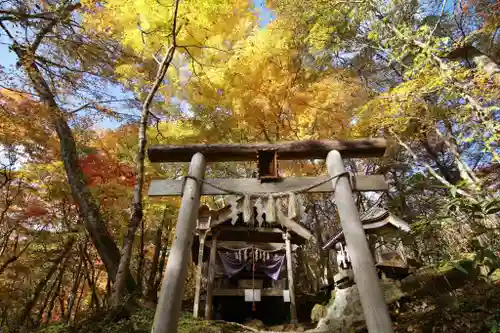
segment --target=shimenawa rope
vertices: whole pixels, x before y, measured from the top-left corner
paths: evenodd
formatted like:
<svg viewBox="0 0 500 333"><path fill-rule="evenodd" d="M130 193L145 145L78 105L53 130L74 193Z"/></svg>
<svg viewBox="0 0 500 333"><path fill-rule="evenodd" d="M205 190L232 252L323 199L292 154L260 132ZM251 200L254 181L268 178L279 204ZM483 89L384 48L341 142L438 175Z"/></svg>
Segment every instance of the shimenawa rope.
<svg viewBox="0 0 500 333"><path fill-rule="evenodd" d="M308 192L310 190L316 188L337 178L344 176L349 176L349 172L343 172L336 175L330 177L317 183L292 190L281 192L262 193L258 192L244 192L236 191L219 186L212 183L208 181L194 176L188 175L183 176L183 180L181 190L183 192L186 180L189 179L195 180L196 182L205 184L228 194L243 196L267 198L271 197L276 198L278 197L289 196L291 192L295 194Z"/></svg>

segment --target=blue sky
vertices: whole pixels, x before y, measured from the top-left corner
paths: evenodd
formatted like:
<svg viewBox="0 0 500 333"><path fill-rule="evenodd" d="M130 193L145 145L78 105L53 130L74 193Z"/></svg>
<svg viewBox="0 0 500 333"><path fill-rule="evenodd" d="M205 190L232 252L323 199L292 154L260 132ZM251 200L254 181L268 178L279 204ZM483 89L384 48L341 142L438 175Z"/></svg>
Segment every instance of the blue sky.
<svg viewBox="0 0 500 333"><path fill-rule="evenodd" d="M3 33L1 34L0 35L0 61L1 65L5 67L14 65L15 64L15 60L16 58L12 51L11 52L6 44L10 44L8 39Z"/></svg>
<svg viewBox="0 0 500 333"><path fill-rule="evenodd" d="M264 27L272 21L275 17L275 13L273 13L267 6L266 8L265 0L254 0L253 3L256 8L257 8L259 17L259 26Z"/></svg>

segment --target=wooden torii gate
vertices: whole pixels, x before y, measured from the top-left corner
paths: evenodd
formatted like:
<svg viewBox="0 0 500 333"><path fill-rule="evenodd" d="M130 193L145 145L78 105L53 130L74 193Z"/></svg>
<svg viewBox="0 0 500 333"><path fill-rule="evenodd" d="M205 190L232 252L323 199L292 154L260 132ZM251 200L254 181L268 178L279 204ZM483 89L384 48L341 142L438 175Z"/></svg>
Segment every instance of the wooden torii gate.
<svg viewBox="0 0 500 333"><path fill-rule="evenodd" d="M381 176L348 177L341 157L375 157L384 155L387 142L382 138L373 139L302 141L271 144L205 144L183 145L158 145L148 148L148 155L151 162L190 162L188 174L183 180L163 180L155 181L151 184L149 195L182 195L175 236L168 259L153 323L152 333L173 333L177 331L192 240L200 204L200 196L225 194L222 187L262 193L271 193L293 191L294 186L321 183L316 177L279 178L277 160L325 159L329 176L324 179L328 182L312 188L307 192L333 192L346 242L349 247L352 267L369 333L393 333L392 324L380 285L373 259L352 193L361 189L374 191L387 190L387 185ZM203 181L206 162L237 161L248 161L258 159L259 179L231 179ZM208 184L222 184L219 189Z"/></svg>

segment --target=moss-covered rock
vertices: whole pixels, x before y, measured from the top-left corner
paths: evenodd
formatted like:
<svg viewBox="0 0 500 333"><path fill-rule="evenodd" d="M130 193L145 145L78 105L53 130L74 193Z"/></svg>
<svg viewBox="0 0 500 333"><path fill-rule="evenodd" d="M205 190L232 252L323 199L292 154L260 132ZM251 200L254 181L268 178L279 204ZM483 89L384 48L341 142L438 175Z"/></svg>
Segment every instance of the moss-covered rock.
<svg viewBox="0 0 500 333"><path fill-rule="evenodd" d="M318 323L320 319L326 316L327 310L329 308L333 306L336 297L337 289L333 289L330 294L330 299L329 297L328 302L320 304L315 304L312 309L310 317L312 322L314 323Z"/></svg>
<svg viewBox="0 0 500 333"><path fill-rule="evenodd" d="M489 279L493 284L499 285L500 283L500 269L496 269L490 274Z"/></svg>
<svg viewBox="0 0 500 333"><path fill-rule="evenodd" d="M322 318L326 315L327 311L327 309L324 305L318 304L316 304L313 308L311 312L311 321L315 323L319 322L321 318Z"/></svg>
<svg viewBox="0 0 500 333"><path fill-rule="evenodd" d="M327 307L331 306L335 300L336 294L336 290L332 290L331 293L331 295L327 305Z"/></svg>
<svg viewBox="0 0 500 333"><path fill-rule="evenodd" d="M322 308L317 306L316 312L311 314L311 319L316 320L318 323L317 329L322 330L335 332L339 331L352 329L355 331L364 327L364 317L358 290L356 285L347 288L336 290L327 306ZM381 286L387 304L390 304L404 297L405 295L394 281L389 280L385 281L380 281ZM316 317L323 313L325 314L318 320Z"/></svg>
<svg viewBox="0 0 500 333"><path fill-rule="evenodd" d="M381 287L384 294L384 297L387 304L390 304L402 298L406 295L395 282L387 281L381 281Z"/></svg>
<svg viewBox="0 0 500 333"><path fill-rule="evenodd" d="M245 326L251 327L257 329L263 328L265 326L263 322L261 320L257 319L252 319L244 323Z"/></svg>
<svg viewBox="0 0 500 333"><path fill-rule="evenodd" d="M183 316L179 322L178 329L178 333L220 333L224 332L221 326L207 321L195 319L188 316Z"/></svg>
<svg viewBox="0 0 500 333"><path fill-rule="evenodd" d="M463 285L467 282L477 278L479 271L475 261L475 255L467 253L462 255L460 259L449 261L444 261L437 265L423 267L412 274L403 280L401 286L402 290L409 295L431 295L437 293L453 290Z"/></svg>

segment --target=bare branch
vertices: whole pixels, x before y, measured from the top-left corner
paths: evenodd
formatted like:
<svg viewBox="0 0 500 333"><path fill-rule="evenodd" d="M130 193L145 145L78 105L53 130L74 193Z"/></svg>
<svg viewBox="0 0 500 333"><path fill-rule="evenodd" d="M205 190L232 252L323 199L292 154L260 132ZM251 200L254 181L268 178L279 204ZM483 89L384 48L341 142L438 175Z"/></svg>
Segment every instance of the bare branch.
<svg viewBox="0 0 500 333"><path fill-rule="evenodd" d="M442 138L444 143L450 150L452 154L455 158L455 160L461 173L462 178L467 179L467 181L474 185L479 190L481 181L467 164L463 162L455 144L452 139L449 138L450 134L446 135L441 132L437 126L435 130L438 136Z"/></svg>
<svg viewBox="0 0 500 333"><path fill-rule="evenodd" d="M29 48L33 55L35 54L40 44L45 36L52 31L55 26L59 23L61 19L69 15L72 11L77 9L81 7L81 3L75 3L77 4L72 4L65 6L59 9L57 15L54 15L54 18L42 29L38 33L35 37L34 41Z"/></svg>
<svg viewBox="0 0 500 333"><path fill-rule="evenodd" d="M34 238L27 242L27 243L19 253L13 255L3 263L0 267L0 275L4 272L7 267L21 257L23 254L30 246L34 241L38 239L38 238L48 225L48 223L47 223L37 231L37 233Z"/></svg>
<svg viewBox="0 0 500 333"><path fill-rule="evenodd" d="M135 101L135 99L109 99L111 100L106 100L90 102L78 107L78 108L75 109L67 112L70 114L74 114L87 108L95 108L97 105L102 104L112 103L125 102ZM129 116L133 117L137 117L139 116L127 114L123 114ZM121 113L116 112L117 114L121 114Z"/></svg>
<svg viewBox="0 0 500 333"><path fill-rule="evenodd" d="M478 201L472 196L472 195L463 190L458 188L454 185L449 182L444 178L437 173L428 163L423 162L424 167L439 181L448 188L453 189L459 194L470 199L474 202ZM391 134L395 137L398 143L411 155L414 160L420 160L416 154L407 144L402 141L400 137L391 130L390 129Z"/></svg>
<svg viewBox="0 0 500 333"><path fill-rule="evenodd" d="M10 39L13 41L14 45L17 45L18 44L16 40L7 28L1 21L0 19L0 26L4 31L9 38Z"/></svg>
<svg viewBox="0 0 500 333"><path fill-rule="evenodd" d="M207 49L211 49L216 50L222 52L228 53L230 52L229 50L225 50L215 47L211 46L207 46L197 45L189 44L191 45L179 45L180 48L192 48ZM243 48L239 48L237 49L241 49Z"/></svg>
<svg viewBox="0 0 500 333"><path fill-rule="evenodd" d="M33 19L39 19L52 20L55 13L57 12L46 12L35 14L26 14L28 13L18 11L0 10L0 14L4 15L0 17L0 21L23 21Z"/></svg>
<svg viewBox="0 0 500 333"><path fill-rule="evenodd" d="M442 18L444 17L445 9L447 2L447 0L444 0L442 1L441 12L437 22L436 23L434 27L430 33L428 39L428 41L430 41L434 34L437 28L441 22Z"/></svg>

